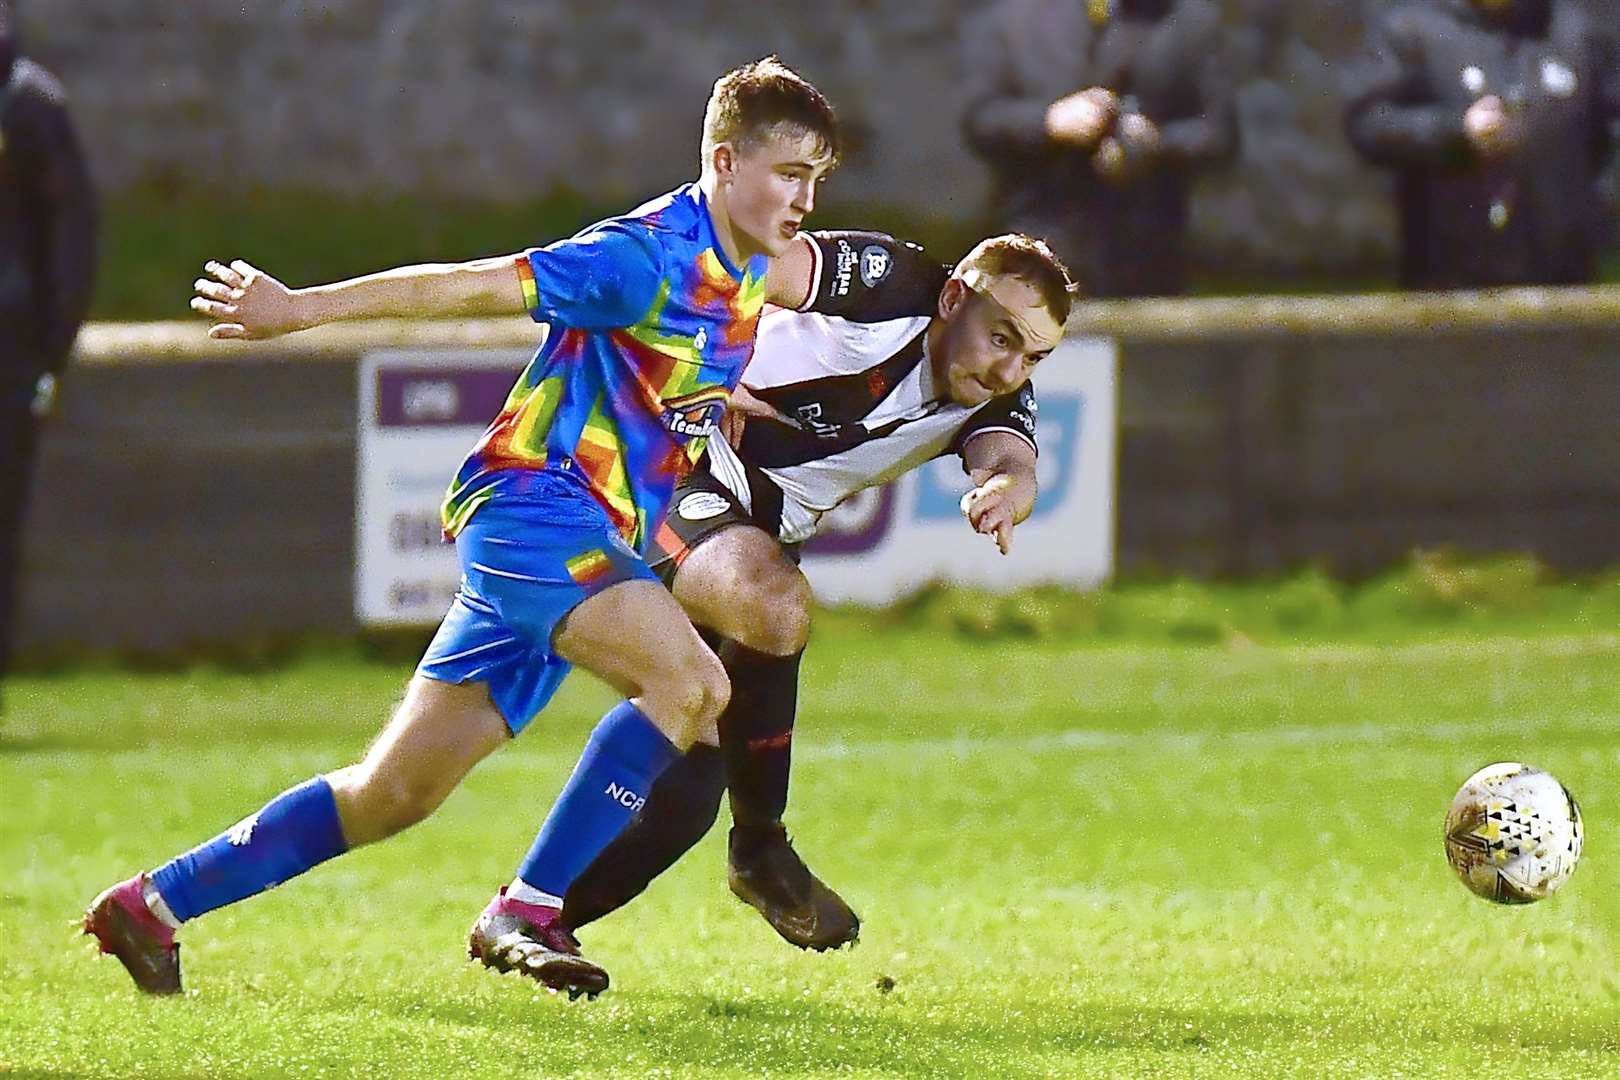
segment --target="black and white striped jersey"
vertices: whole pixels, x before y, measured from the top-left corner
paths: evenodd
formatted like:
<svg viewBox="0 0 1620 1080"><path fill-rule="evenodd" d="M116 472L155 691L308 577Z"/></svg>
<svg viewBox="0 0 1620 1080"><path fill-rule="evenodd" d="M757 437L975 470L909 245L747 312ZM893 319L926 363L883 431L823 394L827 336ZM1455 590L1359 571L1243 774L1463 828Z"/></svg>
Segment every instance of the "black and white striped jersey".
<svg viewBox="0 0 1620 1080"><path fill-rule="evenodd" d="M972 408L955 404L934 383L925 334L950 271L917 248L872 231L804 233L816 255L810 296L800 310L770 309L760 320L754 354L741 380L753 393L789 417L791 424L752 420L745 428L740 451L718 438L709 441L708 469L753 514L751 486L762 476L782 491L779 539L791 544L813 536L821 515L861 489L880 485L942 454L959 451L978 433L1007 430L1035 444L1035 399L1032 385Z"/></svg>

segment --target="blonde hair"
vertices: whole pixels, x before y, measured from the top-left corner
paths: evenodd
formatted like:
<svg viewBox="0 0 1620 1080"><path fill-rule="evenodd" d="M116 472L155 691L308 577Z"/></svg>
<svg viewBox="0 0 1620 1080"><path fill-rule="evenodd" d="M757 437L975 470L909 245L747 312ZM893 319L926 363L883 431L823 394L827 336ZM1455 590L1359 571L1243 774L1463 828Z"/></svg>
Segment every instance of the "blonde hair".
<svg viewBox="0 0 1620 1080"><path fill-rule="evenodd" d="M817 88L773 55L729 71L715 82L705 111L702 142L702 167L707 170L714 148L725 141L744 149L750 149L782 127L814 137L818 150L836 162L842 152L839 125L833 106Z"/></svg>

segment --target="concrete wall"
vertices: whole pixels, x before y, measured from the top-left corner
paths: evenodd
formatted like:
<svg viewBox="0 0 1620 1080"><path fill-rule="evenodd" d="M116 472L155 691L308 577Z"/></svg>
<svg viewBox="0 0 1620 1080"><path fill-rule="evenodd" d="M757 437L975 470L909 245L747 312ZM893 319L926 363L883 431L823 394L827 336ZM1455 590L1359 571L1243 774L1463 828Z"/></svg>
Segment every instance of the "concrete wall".
<svg viewBox="0 0 1620 1080"><path fill-rule="evenodd" d="M63 410L44 431L26 535L20 649L71 646L163 651L196 643L253 642L312 631L344 632L351 629L355 456L356 376L353 361L265 362L157 364L74 368L64 386Z"/></svg>
<svg viewBox="0 0 1620 1080"><path fill-rule="evenodd" d="M1620 564L1620 441L1613 436L1612 412L1620 397L1620 330L1519 329L1327 339L1231 340L1202 346L1129 344L1125 349L1119 475L1119 544L1121 568L1156 567L1205 574L1264 574L1316 561L1342 574L1363 575L1398 561L1416 547L1455 545L1474 552L1527 551L1568 570Z"/></svg>
<svg viewBox="0 0 1620 1080"><path fill-rule="evenodd" d="M352 191L427 189L486 198L525 199L566 184L612 205L660 191L693 175L701 107L715 74L739 62L775 51L817 80L837 102L856 135L857 149L835 182L839 200L897 205L918 214L959 221L983 209L984 171L958 142L960 24L983 4L968 0L827 0L817 4L699 0L607 4L575 0L261 0L243 4L200 0L20 0L32 51L57 70L71 90L103 184L115 190L153 175L216 183L231 193L258 185ZM1339 81L1361 38L1365 15L1389 0L1224 0L1227 51L1238 79L1248 145L1241 167L1207 182L1195 210L1198 247L1210 262L1331 270L1389 258L1394 238L1384 183L1354 162L1339 129ZM1620 0L1576 0L1618 21Z"/></svg>

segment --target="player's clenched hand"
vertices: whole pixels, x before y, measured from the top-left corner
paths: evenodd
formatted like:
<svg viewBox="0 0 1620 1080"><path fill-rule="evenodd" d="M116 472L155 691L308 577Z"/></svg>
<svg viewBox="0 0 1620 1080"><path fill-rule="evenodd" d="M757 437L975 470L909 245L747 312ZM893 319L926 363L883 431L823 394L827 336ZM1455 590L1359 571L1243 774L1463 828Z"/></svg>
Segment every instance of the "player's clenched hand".
<svg viewBox="0 0 1620 1080"><path fill-rule="evenodd" d="M1092 157L1093 169L1105 180L1114 185L1125 185L1142 172L1159 150L1161 142L1160 128L1147 117L1138 113L1129 113L1120 117L1112 133L1102 139Z"/></svg>
<svg viewBox="0 0 1620 1080"><path fill-rule="evenodd" d="M739 384L733 391L720 422L721 434L733 448L739 448L746 423L750 417L786 422L784 415L768 403L756 397L744 386Z"/></svg>
<svg viewBox="0 0 1620 1080"><path fill-rule="evenodd" d="M302 328L293 294L284 284L242 260L235 260L228 266L212 260L204 265L209 276L197 279L194 285L196 295L190 300L190 308L214 321L207 334L215 339L238 338L259 339L279 336Z"/></svg>
<svg viewBox="0 0 1620 1080"><path fill-rule="evenodd" d="M994 537L1000 551L1004 555L1010 552L1015 521L1015 511L1012 492L1014 477L999 473L965 495L960 502L960 509L976 532Z"/></svg>

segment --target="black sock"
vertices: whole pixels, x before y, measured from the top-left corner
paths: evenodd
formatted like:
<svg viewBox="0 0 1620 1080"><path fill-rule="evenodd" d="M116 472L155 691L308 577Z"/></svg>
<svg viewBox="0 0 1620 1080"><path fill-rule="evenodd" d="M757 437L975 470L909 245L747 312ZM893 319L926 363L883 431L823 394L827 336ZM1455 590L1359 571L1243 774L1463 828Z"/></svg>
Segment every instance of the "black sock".
<svg viewBox="0 0 1620 1080"><path fill-rule="evenodd" d="M707 832L717 818L726 775L718 749L697 743L655 780L646 802L623 831L608 844L567 889L559 922L567 929L578 929L616 910L643 892L653 879L671 866Z"/></svg>
<svg viewBox="0 0 1620 1080"><path fill-rule="evenodd" d="M720 719L719 730L734 821L738 831L745 834L771 832L779 826L787 804L791 753L791 740L796 712L798 674L802 652L788 657L772 656L729 641L720 654L733 684L730 703Z"/></svg>

